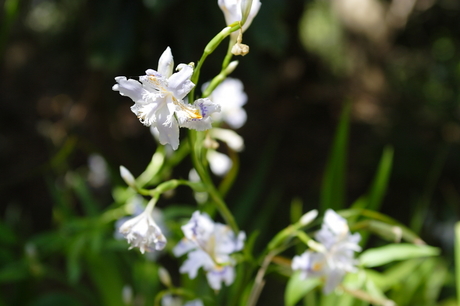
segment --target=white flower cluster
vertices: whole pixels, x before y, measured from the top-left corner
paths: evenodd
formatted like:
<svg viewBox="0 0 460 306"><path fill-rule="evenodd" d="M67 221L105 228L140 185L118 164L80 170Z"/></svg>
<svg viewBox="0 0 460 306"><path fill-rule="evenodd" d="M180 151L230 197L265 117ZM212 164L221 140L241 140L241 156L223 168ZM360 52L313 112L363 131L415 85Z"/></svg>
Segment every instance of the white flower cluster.
<svg viewBox="0 0 460 306"><path fill-rule="evenodd" d="M354 258L354 252L360 251L361 247L358 244L361 238L360 233L351 234L348 226L346 220L330 209L326 211L321 230L316 233L315 237L317 241L321 243L316 251L305 251L302 255L294 257L292 263L292 269L301 271L301 278L320 277L325 277L325 284L322 291L329 293L340 284L347 272L352 272L356 271L356 261Z"/></svg>
<svg viewBox="0 0 460 306"><path fill-rule="evenodd" d="M187 273L192 280L197 276L199 268L203 268L206 272L207 279L210 287L216 290L220 290L223 282L228 286L233 283L235 276L234 265L236 264L234 259L229 255L243 249L245 238L245 232L240 232L235 238L235 233L226 225L219 223L215 223L207 214L196 211L193 214L189 222L182 227L185 238L180 241L173 250L174 255L178 257L188 253L188 257L180 268L180 273Z"/></svg>

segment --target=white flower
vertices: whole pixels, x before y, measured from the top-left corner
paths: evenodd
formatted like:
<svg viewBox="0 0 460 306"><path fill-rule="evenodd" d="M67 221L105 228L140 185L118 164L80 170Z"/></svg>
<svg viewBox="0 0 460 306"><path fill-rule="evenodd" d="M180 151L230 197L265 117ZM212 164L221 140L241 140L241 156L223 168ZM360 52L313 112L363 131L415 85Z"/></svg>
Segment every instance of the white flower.
<svg viewBox="0 0 460 306"><path fill-rule="evenodd" d="M233 150L237 152L241 152L244 148L244 142L243 138L234 131L229 129L215 128L213 128L209 133L210 137L214 139L220 140L224 142Z"/></svg>
<svg viewBox="0 0 460 306"><path fill-rule="evenodd" d="M227 26L237 21L241 21L243 18L243 11L245 8L241 5L248 2L244 0L218 0L218 4L222 11L223 11ZM260 9L261 3L259 0L253 0L252 5L250 9L246 20L242 27L242 30L245 31L250 25Z"/></svg>
<svg viewBox="0 0 460 306"><path fill-rule="evenodd" d="M198 203L205 203L208 199L208 193L206 192L200 192L194 191L194 195L195 199ZM200 182L201 180L195 168L192 168L189 172L189 181L194 182Z"/></svg>
<svg viewBox="0 0 460 306"><path fill-rule="evenodd" d="M336 286L340 284L344 276L348 272L356 272L356 261L354 258L354 252L362 250L358 244L361 238L359 233L350 234L346 220L330 209L326 211L321 230L314 237L321 243L323 247L317 249L318 252L308 251L299 256L294 257L292 263L292 270L301 270L301 277L305 278L312 277L324 277L326 281L322 291L329 294Z"/></svg>
<svg viewBox="0 0 460 306"><path fill-rule="evenodd" d="M127 240L130 246L129 250L137 246L143 254L146 251L161 250L166 246L166 239L160 228L153 219L152 215L154 202L151 201L143 212L136 216L126 221L119 227L119 231Z"/></svg>
<svg viewBox="0 0 460 306"><path fill-rule="evenodd" d="M332 210L328 209L325 214L321 230L316 233L315 238L327 248L325 249L331 250L343 248L349 250L350 254L353 255L353 251L360 251L361 249L358 244L361 238L360 233L351 234L346 220Z"/></svg>
<svg viewBox="0 0 460 306"><path fill-rule="evenodd" d="M210 168L213 173L219 176L222 176L226 174L231 168L233 164L232 160L226 155L217 151L210 149L206 152L206 157L209 163Z"/></svg>
<svg viewBox="0 0 460 306"><path fill-rule="evenodd" d="M197 299L191 301L187 301L184 305L182 299L179 297L177 297L167 294L162 297L161 302L161 306L204 306L203 302L201 300Z"/></svg>
<svg viewBox="0 0 460 306"><path fill-rule="evenodd" d="M196 278L199 268L203 268L206 272L207 279L210 287L216 290L220 290L223 282L228 286L233 283L235 277L235 273L234 269L235 261L230 255L235 252L240 251L244 245L245 236L244 232L240 232L237 237L229 227L219 223L215 223L207 214L196 211L189 222L181 227L185 237L173 250L176 257L182 256L183 254L188 253L188 257L180 268L180 273L188 273L191 279Z"/></svg>
<svg viewBox="0 0 460 306"><path fill-rule="evenodd" d="M88 177L88 181L92 187L98 188L102 186L108 182L109 177L107 163L101 155L95 154L91 154L88 158L88 166L89 170Z"/></svg>
<svg viewBox="0 0 460 306"><path fill-rule="evenodd" d="M245 124L247 117L246 111L241 107L247 103L247 96L244 90L243 84L239 79L231 78L227 78L214 89L210 97L213 102L218 103L221 107L221 112L212 114L212 120L215 122L225 122L234 129L238 129ZM203 92L209 85L209 83L205 83L202 88Z"/></svg>
<svg viewBox="0 0 460 306"><path fill-rule="evenodd" d="M211 128L211 122L209 116L214 112L220 112L220 107L208 99L200 99L191 104L185 103L184 99L195 85L190 79L193 73L193 69L191 65L181 64L177 65L177 72L173 73L174 62L169 46L163 53L159 60L158 71L152 69L148 69L145 75L139 78L141 82L121 76L114 78L117 82L112 89L120 92L121 95L127 96L133 100L134 104L131 109L145 126L154 126L159 131L159 140L161 144L170 144L175 151L179 145L179 127L185 127L201 131Z"/></svg>

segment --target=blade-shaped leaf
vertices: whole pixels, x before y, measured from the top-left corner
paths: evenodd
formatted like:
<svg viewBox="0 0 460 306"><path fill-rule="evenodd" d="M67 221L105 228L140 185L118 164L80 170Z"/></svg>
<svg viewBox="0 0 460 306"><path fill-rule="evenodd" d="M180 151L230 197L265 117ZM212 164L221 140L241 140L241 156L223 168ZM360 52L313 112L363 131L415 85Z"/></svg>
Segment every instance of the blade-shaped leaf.
<svg viewBox="0 0 460 306"><path fill-rule="evenodd" d="M361 265L365 267L374 267L379 266L395 261L404 260L414 258L439 255L440 251L438 248L433 247L425 245L401 244L392 244L381 247L369 249L363 252L359 258Z"/></svg>
<svg viewBox="0 0 460 306"><path fill-rule="evenodd" d="M316 278L301 279L300 274L302 273L298 272L292 275L288 282L285 292L285 306L293 306L302 298L309 292L320 284L320 280Z"/></svg>
<svg viewBox="0 0 460 306"><path fill-rule="evenodd" d="M457 299L460 300L460 222L457 222L455 226L455 268L457 296Z"/></svg>
<svg viewBox="0 0 460 306"><path fill-rule="evenodd" d="M336 210L343 208L345 200L345 168L347 153L346 151L348 142L349 126L350 103L347 103L344 108L341 115L334 139L332 149L330 153L325 172L322 184L321 195L321 211L323 212L329 208Z"/></svg>

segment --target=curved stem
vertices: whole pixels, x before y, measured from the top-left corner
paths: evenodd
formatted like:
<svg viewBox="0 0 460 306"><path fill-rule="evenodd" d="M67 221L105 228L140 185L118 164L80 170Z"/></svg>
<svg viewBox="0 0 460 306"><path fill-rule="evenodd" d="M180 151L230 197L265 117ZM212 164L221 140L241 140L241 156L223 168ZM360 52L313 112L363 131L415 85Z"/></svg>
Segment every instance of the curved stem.
<svg viewBox="0 0 460 306"><path fill-rule="evenodd" d="M273 250L267 254L256 276L255 281L248 299L247 306L252 306L256 305L258 299L263 288L265 284L265 280L263 279L266 271L269 265L273 258L278 252L277 250Z"/></svg>
<svg viewBox="0 0 460 306"><path fill-rule="evenodd" d="M226 222L232 229L235 233L239 233L239 228L232 214L225 203L221 196L219 192L214 185L210 176L207 170L203 166L200 160L200 156L198 155L200 148L195 147L196 141L196 132L191 130L190 133L191 149L192 161L196 170L199 175L201 180L205 186L209 194L213 201L213 203Z"/></svg>
<svg viewBox="0 0 460 306"><path fill-rule="evenodd" d="M224 29L215 36L206 46L200 59L197 64L197 65L194 69L193 74L190 80L196 85L199 79L200 71L202 66L208 55L210 55L217 47L227 36L241 28L240 22L235 22ZM195 87L189 92L189 103L193 103L194 97Z"/></svg>

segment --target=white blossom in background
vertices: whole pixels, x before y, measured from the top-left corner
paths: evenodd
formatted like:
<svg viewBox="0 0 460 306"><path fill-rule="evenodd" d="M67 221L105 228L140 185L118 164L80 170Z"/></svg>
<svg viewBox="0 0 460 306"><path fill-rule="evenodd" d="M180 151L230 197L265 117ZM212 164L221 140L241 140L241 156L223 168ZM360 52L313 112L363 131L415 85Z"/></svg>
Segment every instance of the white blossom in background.
<svg viewBox="0 0 460 306"><path fill-rule="evenodd" d="M138 215L123 222L123 224L119 227L119 231L128 242L131 245L129 249L136 247L138 247L143 255L145 251L149 252L154 250L161 251L165 246L167 241L160 228L154 220L153 216L154 206L153 208L154 203L151 200L143 212Z"/></svg>
<svg viewBox="0 0 460 306"><path fill-rule="evenodd" d="M223 11L226 23L228 25L238 21L242 21L243 17L243 10L245 9L242 5L248 1L243 0L218 0L218 4L222 11ZM249 13L245 22L242 27L243 32L247 30L255 16L256 16L260 8L261 4L260 0L253 0ZM236 32L231 35L238 35Z"/></svg>
<svg viewBox="0 0 460 306"><path fill-rule="evenodd" d="M88 158L88 166L89 170L88 177L88 181L92 187L96 188L100 187L104 185L108 182L109 175L108 174L107 164L102 156L98 154L91 154Z"/></svg>
<svg viewBox="0 0 460 306"><path fill-rule="evenodd" d="M213 122L226 122L232 129L237 129L244 125L247 119L246 111L242 107L247 103L247 96L244 90L243 84L239 79L231 78L226 78L223 82L216 87L209 98L214 102L220 105L222 111L211 114ZM209 83L205 83L202 87L203 92L209 85Z"/></svg>
<svg viewBox="0 0 460 306"><path fill-rule="evenodd" d="M207 99L199 99L190 104L183 102L185 98L195 85L190 79L193 73L193 66L180 63L173 74L173 69L174 63L171 50L169 46L160 57L158 65L158 72L152 69L148 69L145 76L139 76L140 82L121 76L115 77L116 83L112 89L115 91L119 91L121 95L129 97L135 102L131 108L132 112L136 114L140 121L147 126L152 126L158 130L159 134L159 140L161 144L170 144L175 151L179 145L179 127L184 127L201 131L211 128L211 114L220 111L220 106Z"/></svg>
<svg viewBox="0 0 460 306"><path fill-rule="evenodd" d="M161 306L204 306L203 302L199 299L194 299L196 300L189 301L184 304L181 298L167 294L162 297L161 302Z"/></svg>
<svg viewBox="0 0 460 306"><path fill-rule="evenodd" d="M143 197L138 194L135 194L126 201L125 208L126 212L131 216L126 216L121 218L116 221L114 226L115 228L114 235L113 235L115 239L120 240L125 239L124 235L119 232L120 227L128 220L139 215L144 212L147 202ZM161 210L155 207L152 211L151 214L154 221L159 227L162 232L166 236L168 235L167 230Z"/></svg>
<svg viewBox="0 0 460 306"><path fill-rule="evenodd" d="M346 220L332 210L328 208L324 218L321 230L316 233L315 237L317 241L321 243L315 251L305 251L302 255L293 257L292 268L295 271L301 271L301 278L320 277L325 278L325 284L322 290L326 293L330 293L342 282L343 278L347 272L356 272L356 262L354 257L354 253L360 251L361 247L358 244L361 238L360 233L351 234Z"/></svg>
<svg viewBox="0 0 460 306"><path fill-rule="evenodd" d="M194 195L195 199L198 203L204 203L208 200L208 196L209 197L207 192L198 192L194 191ZM189 172L189 181L194 182L200 182L201 180L195 168L192 168Z"/></svg>
<svg viewBox="0 0 460 306"><path fill-rule="evenodd" d="M215 150L209 149L206 154L206 157L209 163L210 168L213 173L219 176L224 176L231 168L233 164L232 160L226 155Z"/></svg>
<svg viewBox="0 0 460 306"><path fill-rule="evenodd" d="M173 250L174 255L178 257L187 253L188 257L180 268L180 273L187 273L192 280L197 276L198 271L201 267L205 271L209 285L215 290L220 290L223 282L228 286L233 283L235 276L235 269L234 271L235 260L229 255L243 249L245 238L245 232L240 232L236 237L234 232L226 225L219 223L215 223L207 214L198 211L194 212L190 221L182 227L185 238L180 241Z"/></svg>

